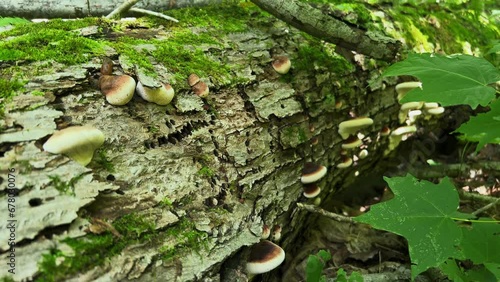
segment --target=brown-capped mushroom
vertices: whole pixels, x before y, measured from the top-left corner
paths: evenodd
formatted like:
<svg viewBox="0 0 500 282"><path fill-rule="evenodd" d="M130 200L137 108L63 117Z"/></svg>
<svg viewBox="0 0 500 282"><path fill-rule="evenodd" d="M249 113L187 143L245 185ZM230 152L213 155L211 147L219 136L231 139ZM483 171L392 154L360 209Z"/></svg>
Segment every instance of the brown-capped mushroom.
<svg viewBox="0 0 500 282"><path fill-rule="evenodd" d="M252 275L264 273L268 272L274 269L280 265L284 261L285 257L285 253L283 249L277 245L267 240L264 240L252 246L246 265L247 273Z"/></svg>

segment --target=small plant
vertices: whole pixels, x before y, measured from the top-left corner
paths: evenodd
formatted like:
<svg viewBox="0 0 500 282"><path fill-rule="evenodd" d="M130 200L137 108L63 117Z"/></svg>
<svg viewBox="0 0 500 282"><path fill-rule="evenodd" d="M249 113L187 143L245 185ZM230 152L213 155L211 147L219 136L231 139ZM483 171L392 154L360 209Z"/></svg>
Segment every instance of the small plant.
<svg viewBox="0 0 500 282"><path fill-rule="evenodd" d="M347 276L347 274L344 269L340 268L337 272L337 277L336 281L339 282L363 282L364 280L362 276L359 272L353 271L350 276Z"/></svg>
<svg viewBox="0 0 500 282"><path fill-rule="evenodd" d="M306 268L306 282L322 282L326 281L326 276L321 274L327 262L332 259L331 254L327 251L321 250L315 255L310 255L308 258Z"/></svg>

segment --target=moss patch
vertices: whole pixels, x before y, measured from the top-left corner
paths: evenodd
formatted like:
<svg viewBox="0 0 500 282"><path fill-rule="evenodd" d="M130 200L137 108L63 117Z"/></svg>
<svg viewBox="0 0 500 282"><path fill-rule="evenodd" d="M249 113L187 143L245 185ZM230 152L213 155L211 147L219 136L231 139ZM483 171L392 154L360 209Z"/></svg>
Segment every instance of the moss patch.
<svg viewBox="0 0 500 282"><path fill-rule="evenodd" d="M318 40L309 36L305 36L309 38L309 45L303 45L299 48L296 61L294 63L295 70L302 70L307 71L311 69L311 64L312 64L326 68L328 71L338 75L345 75L355 70L354 66L343 57L334 52L334 45L330 44L323 44Z"/></svg>
<svg viewBox="0 0 500 282"><path fill-rule="evenodd" d="M151 241L156 233L154 223L148 221L141 217L134 214L129 214L117 220L113 225L116 229L123 237L119 239L108 233L102 235L90 234L82 238L68 238L62 241L73 249L74 255L63 254L60 250L53 249L49 254L45 254L42 260L39 264L40 275L35 279L38 281L63 281L68 277L74 274L84 272L96 266L101 265L110 258L118 254L127 246L135 243Z"/></svg>
<svg viewBox="0 0 500 282"><path fill-rule="evenodd" d="M194 223L186 219L182 219L179 223L172 227L166 230L163 241L167 242L171 241L176 243L174 244L166 244L159 250L162 259L167 261L177 256L188 253L192 251L199 253L202 249L208 249L207 240L207 233L199 231L195 229Z"/></svg>
<svg viewBox="0 0 500 282"><path fill-rule="evenodd" d="M74 33L66 31L54 29L35 29L29 33L0 42L0 60L6 61L29 60L38 61L42 60L53 59L60 63L71 64L82 63L88 61L91 56L102 54L103 50L99 44L92 40L79 36Z"/></svg>
<svg viewBox="0 0 500 282"><path fill-rule="evenodd" d="M0 100L0 113L0 117L4 117L4 107L7 102L10 101L13 96L15 96L16 92L22 90L25 83L18 80L12 79L14 80L8 80L1 78L0 79Z"/></svg>

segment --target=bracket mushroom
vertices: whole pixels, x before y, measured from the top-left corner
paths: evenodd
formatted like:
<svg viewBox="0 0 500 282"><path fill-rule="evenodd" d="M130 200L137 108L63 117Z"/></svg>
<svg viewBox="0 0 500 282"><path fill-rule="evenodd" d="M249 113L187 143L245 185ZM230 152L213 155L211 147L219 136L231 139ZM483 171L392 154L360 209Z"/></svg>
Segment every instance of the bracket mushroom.
<svg viewBox="0 0 500 282"><path fill-rule="evenodd" d="M72 126L56 132L44 143L43 148L46 152L57 154L64 154L85 167L91 160L95 150L101 146L104 143L105 137L102 131L90 126Z"/></svg>

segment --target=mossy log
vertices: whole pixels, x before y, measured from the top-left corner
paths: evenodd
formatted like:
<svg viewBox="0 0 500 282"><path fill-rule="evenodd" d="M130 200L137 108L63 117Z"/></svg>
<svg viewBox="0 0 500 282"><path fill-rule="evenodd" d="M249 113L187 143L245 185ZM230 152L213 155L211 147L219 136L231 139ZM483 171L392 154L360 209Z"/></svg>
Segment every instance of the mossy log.
<svg viewBox="0 0 500 282"><path fill-rule="evenodd" d="M131 43L146 56L159 80L171 82L177 92L172 105L160 106L147 102L136 96L129 104L119 107L109 105L91 81L100 68L101 59L96 56L81 64L67 66L55 60L8 62L1 65L2 73L14 77L20 73L27 82L6 105L1 137L1 183L6 183L9 168L15 168L16 185L20 192L16 200L18 227L16 231L16 280L31 279L69 281L245 281L243 266L247 247L259 241L264 224L282 227L280 243L287 252L286 269L277 270L269 279L276 281L282 276L299 279L295 272L301 270L308 252L321 247L326 234L341 233L340 237L325 239L343 241L352 229L344 224L327 223L296 207L296 202L309 202L302 196L301 171L307 160L328 166L328 174L320 182L322 200L328 205L339 191L367 175L377 167L390 142L378 133L385 126L398 127L398 105L393 88L396 80L380 79L380 69L387 64L357 54L350 61L335 53L332 45L315 40L271 17L247 13L245 29L224 31L201 25L185 26L181 30L164 28L137 31L128 27L119 34L132 38L151 38L151 44L139 40ZM66 157L43 152L42 145L54 131L69 125L91 125L106 133L106 142L86 168ZM342 141L337 124L354 116L369 116L375 123L362 131L369 156L346 169L338 169ZM205 33L216 34L217 42L185 42L182 50L195 50L188 56L172 55L179 65L161 63L162 58L151 56L156 50L177 44L175 37L195 34L200 38ZM200 78L208 83L211 93L205 100L193 94L185 81L188 73L177 74L198 59L206 61L206 69L189 69L185 71L203 73ZM373 235L371 230L361 230L374 239L357 245L351 240L349 250L367 258L383 240L393 246L400 244L397 238ZM116 72L134 75L139 63L116 48L105 48L105 55L114 59L119 68ZM285 76L275 72L270 63L275 55L286 55L292 60L292 69ZM0 228L0 251L7 252L8 233L3 224ZM116 34L96 28L91 35L116 40ZM305 227L319 230L307 239L303 236ZM307 249L295 250L304 241L310 242ZM2 191L0 200L6 204L8 195ZM2 212L0 220L7 222L7 214ZM6 265L6 257L1 255L0 264ZM214 62L217 67L207 70Z"/></svg>
<svg viewBox="0 0 500 282"><path fill-rule="evenodd" d="M34 18L79 18L93 16L100 16L107 15L124 2L124 0L79 0L75 1L71 0L61 1L33 1L5 0L0 3L0 14L4 17L22 17L31 19ZM148 0L137 3L134 7L156 11L161 11L186 7L199 7L211 4L220 3L220 0L171 0L167 1L155 0Z"/></svg>

